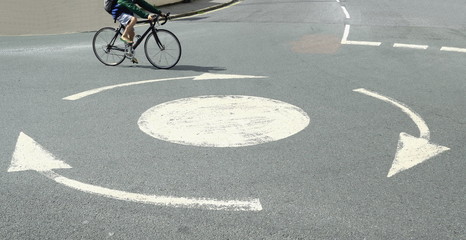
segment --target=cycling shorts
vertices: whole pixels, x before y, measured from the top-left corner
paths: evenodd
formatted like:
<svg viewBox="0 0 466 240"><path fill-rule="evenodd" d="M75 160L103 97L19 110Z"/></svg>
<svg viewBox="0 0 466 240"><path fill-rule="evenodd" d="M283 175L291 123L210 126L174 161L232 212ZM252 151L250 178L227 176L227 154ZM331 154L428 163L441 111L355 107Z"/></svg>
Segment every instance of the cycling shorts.
<svg viewBox="0 0 466 240"><path fill-rule="evenodd" d="M127 26L131 20L133 16L134 15L131 15L127 13L122 13L117 19L122 25Z"/></svg>

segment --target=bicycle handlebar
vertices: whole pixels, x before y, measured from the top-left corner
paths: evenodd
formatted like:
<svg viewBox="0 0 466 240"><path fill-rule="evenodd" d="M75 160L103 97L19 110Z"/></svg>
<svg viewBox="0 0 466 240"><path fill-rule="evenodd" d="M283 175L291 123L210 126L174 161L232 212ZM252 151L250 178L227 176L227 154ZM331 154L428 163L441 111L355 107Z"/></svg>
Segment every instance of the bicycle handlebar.
<svg viewBox="0 0 466 240"><path fill-rule="evenodd" d="M165 21L162 23L160 24L163 25L167 23L169 19L170 13L167 13L165 16ZM160 17L159 15L158 17Z"/></svg>
<svg viewBox="0 0 466 240"><path fill-rule="evenodd" d="M167 23L168 22L170 13L167 13L165 16L164 22L162 23L159 24L162 25L163 25ZM159 22L160 16L162 15L157 15L159 14L155 15L155 19L153 20L155 23Z"/></svg>
<svg viewBox="0 0 466 240"><path fill-rule="evenodd" d="M164 22L159 25L163 25L167 23L170 18L170 13L168 13L165 15L165 19ZM161 15L156 14L152 16L155 16L154 20L152 20L152 22L155 22L155 23L159 22L160 16ZM143 20L141 21L136 22L138 23L147 23L151 22L150 20Z"/></svg>

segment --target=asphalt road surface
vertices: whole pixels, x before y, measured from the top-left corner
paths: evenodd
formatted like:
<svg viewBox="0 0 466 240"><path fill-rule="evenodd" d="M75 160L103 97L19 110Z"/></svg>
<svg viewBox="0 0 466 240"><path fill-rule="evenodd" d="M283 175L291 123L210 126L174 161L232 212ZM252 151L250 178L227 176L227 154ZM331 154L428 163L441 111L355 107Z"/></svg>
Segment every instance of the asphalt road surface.
<svg viewBox="0 0 466 240"><path fill-rule="evenodd" d="M171 22L164 26L178 36L184 50L177 66L169 70L157 70L144 58L143 48L135 52L141 63L135 65L127 61L116 67L103 66L94 56L91 43L94 32L42 36L0 37L1 99L0 103L2 131L0 147L0 239L465 239L466 73L466 25L464 1L448 0L435 3L424 1L362 1L246 0L221 10ZM88 96L70 100L65 97L108 86Z"/></svg>

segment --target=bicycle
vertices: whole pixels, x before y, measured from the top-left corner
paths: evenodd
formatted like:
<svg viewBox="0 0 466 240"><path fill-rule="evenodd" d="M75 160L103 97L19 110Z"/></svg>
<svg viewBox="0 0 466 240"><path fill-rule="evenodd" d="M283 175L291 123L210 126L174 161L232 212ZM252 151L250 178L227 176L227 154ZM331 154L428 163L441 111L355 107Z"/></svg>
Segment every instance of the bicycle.
<svg viewBox="0 0 466 240"><path fill-rule="evenodd" d="M125 44L120 38L125 27L121 23L119 28L105 27L97 31L93 38L93 51L98 60L104 64L110 66L116 66L122 63L127 57L134 63L138 63L138 61L134 56L134 52L145 38L144 49L146 57L153 66L160 69L169 69L175 66L181 58L181 45L177 37L171 32L165 29L158 29L155 25L165 25L170 17L168 12L162 24L159 23L160 16L157 15L153 21L147 20L138 21L137 24L145 23L149 23L149 26L142 36L137 34L135 43L129 44Z"/></svg>

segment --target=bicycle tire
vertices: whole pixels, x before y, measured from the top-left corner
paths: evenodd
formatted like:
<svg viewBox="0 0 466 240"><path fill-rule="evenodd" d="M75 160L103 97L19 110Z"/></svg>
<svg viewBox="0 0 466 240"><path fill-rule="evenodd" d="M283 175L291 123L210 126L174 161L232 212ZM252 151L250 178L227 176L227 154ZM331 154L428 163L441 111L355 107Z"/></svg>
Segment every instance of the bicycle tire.
<svg viewBox="0 0 466 240"><path fill-rule="evenodd" d="M119 32L117 33L115 28L109 27L105 27L96 32L93 39L93 50L95 55L99 61L106 65L110 66L114 66L118 65L124 61L126 57L125 54L125 48L124 43L119 40L121 33Z"/></svg>
<svg viewBox="0 0 466 240"><path fill-rule="evenodd" d="M157 68L162 69L169 69L175 66L179 61L181 57L181 45L177 37L171 32L164 29L160 29L156 32L162 48L157 43L153 33L150 34L146 39L144 48L145 50L145 54L150 63Z"/></svg>

